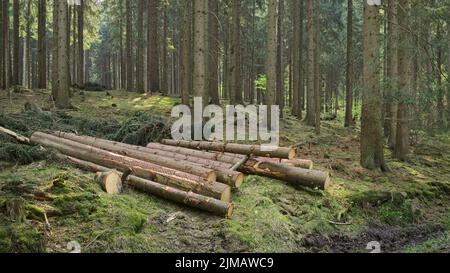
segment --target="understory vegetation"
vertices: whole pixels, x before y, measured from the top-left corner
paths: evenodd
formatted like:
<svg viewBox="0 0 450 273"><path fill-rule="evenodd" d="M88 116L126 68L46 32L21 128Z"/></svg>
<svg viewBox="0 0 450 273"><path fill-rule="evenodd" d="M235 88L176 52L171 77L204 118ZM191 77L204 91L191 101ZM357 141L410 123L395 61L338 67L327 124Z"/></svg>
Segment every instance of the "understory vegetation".
<svg viewBox="0 0 450 273"><path fill-rule="evenodd" d="M38 148L25 146L3 136L0 141L0 252L68 252L67 244L72 241L79 242L82 252L309 252L366 252L367 242L380 241L383 251L398 252L448 252L450 248L450 172L450 139L449 134L414 132L411 159L406 163L393 158L386 147L386 160L391 172L384 173L363 169L359 163L359 128L342 128L342 117L324 123L321 136L315 136L314 128L306 127L287 113L281 125L282 145L299 147L300 156L314 160L316 169L331 171L333 184L327 192L294 188L279 181L249 176L242 187L232 196L236 207L233 219L222 219L129 189L119 196L108 196L93 180L94 175L54 160L51 152L44 152ZM116 91L100 92L75 91L73 101L77 110L49 112L24 111L23 106L29 100L44 108L46 93L13 94L13 104L5 97L1 97L0 125L27 136L38 130L46 132L60 130L116 140L141 145L167 137L171 106L179 103L177 99ZM17 217L9 207L10 203L23 208L25 215Z"/></svg>

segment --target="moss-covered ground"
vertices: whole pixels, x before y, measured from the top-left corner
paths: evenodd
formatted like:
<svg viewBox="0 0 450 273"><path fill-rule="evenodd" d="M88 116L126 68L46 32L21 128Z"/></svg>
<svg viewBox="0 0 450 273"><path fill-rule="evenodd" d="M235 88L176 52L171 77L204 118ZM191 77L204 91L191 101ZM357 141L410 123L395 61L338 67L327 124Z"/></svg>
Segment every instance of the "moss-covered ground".
<svg viewBox="0 0 450 273"><path fill-rule="evenodd" d="M413 152L409 162L400 162L392 158L390 151L386 148L386 158L391 172L384 173L362 169L359 164L358 127L349 129L342 126L342 118L324 122L321 136L316 136L313 130L288 115L282 122L282 144L298 146L301 157L314 160L316 169L331 171L334 183L327 192L294 188L282 182L249 175L242 187L233 194L235 212L232 219L223 219L129 189L119 196L107 196L93 180L93 175L53 160L51 155L19 144L5 137L0 138L0 252L67 252L67 244L72 241L78 241L82 252L366 252L367 242L379 241L385 252L450 252L450 135L444 133L431 135L419 132L413 134ZM96 92L75 92L73 100L77 110L58 112L29 113L22 110L26 101L33 101L46 111L49 94L45 90L13 94L12 105L4 94L0 95L0 126L4 126L29 136L35 130L61 130L93 135L138 144L164 137L172 106L178 103L177 99L129 93L122 91ZM8 213L7 204L18 199L25 209L25 219L16 219Z"/></svg>

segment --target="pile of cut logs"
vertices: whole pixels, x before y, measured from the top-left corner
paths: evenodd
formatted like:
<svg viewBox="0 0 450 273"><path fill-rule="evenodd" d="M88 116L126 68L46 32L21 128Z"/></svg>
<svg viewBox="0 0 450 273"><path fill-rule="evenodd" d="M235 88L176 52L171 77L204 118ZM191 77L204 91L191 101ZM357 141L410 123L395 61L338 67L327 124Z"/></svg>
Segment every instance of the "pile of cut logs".
<svg viewBox="0 0 450 273"><path fill-rule="evenodd" d="M326 190L330 182L329 173L313 170L313 164L311 160L296 159L296 150L292 148L278 148L272 151L263 151L259 145L228 144L219 142L187 141L164 140L160 143L150 143L145 147L137 146L90 137L61 132L50 134L35 132L30 139L30 143L57 150L59 159L75 164L79 167L96 173L96 180L103 186L104 190L110 193L120 193L123 183L141 191L219 215L225 217L231 217L233 210L233 204L231 198L232 189L240 187L244 181L244 174L263 176L280 180L296 185Z"/></svg>

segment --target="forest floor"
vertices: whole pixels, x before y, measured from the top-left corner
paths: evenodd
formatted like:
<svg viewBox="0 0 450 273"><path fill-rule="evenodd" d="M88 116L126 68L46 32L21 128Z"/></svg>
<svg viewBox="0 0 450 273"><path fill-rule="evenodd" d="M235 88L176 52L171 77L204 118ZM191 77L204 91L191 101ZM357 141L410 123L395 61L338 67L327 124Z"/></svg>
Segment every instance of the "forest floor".
<svg viewBox="0 0 450 273"><path fill-rule="evenodd" d="M418 132L413 133L413 153L409 162L405 163L393 159L389 150L385 151L390 172L384 173L362 169L359 164L359 128L343 128L342 117L331 121L323 121L322 135L316 136L313 130L288 115L281 124L282 145L297 145L301 157L314 160L315 168L331 172L334 183L327 192L295 188L278 181L248 175L243 186L233 194L235 209L232 219L223 219L129 189L119 196L110 196L103 193L91 174L53 160L51 156L33 148L22 146L5 137L0 137L0 252L67 252L67 243L73 241L79 242L82 252L367 252L367 244L372 241L379 241L383 252L450 252L450 137L448 133L429 135ZM13 93L10 101L5 94L0 94L0 125L29 136L35 130L49 131L56 130L69 131L139 144L163 137L172 106L179 102L175 99L115 91L103 92L75 92L73 102L77 110L58 112L37 112L24 111L24 104L31 100L44 109L48 108L49 94L44 91ZM25 221L18 223L12 221L2 208L8 199L23 199L28 214ZM42 217L42 209L61 211L61 215L49 215L47 224ZM35 192L45 192L50 199L36 197Z"/></svg>

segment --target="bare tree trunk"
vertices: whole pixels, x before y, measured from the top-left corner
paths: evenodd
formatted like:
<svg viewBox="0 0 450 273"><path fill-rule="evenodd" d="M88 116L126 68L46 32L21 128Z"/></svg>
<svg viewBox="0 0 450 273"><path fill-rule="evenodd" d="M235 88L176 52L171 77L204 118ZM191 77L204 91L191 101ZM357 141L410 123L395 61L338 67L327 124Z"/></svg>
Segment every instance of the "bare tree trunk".
<svg viewBox="0 0 450 273"><path fill-rule="evenodd" d="M159 43L159 0L150 0L149 5L149 35L148 33L149 41L148 67L149 87L149 91L154 92L161 92L160 81Z"/></svg>
<svg viewBox="0 0 450 273"><path fill-rule="evenodd" d="M46 72L47 74L46 51L46 0L39 0L38 7L38 61L39 65L38 82L38 88L43 89L47 89L47 79Z"/></svg>
<svg viewBox="0 0 450 273"><path fill-rule="evenodd" d="M267 27L267 40L266 61L267 81L266 100L266 104L270 107L275 105L276 101L275 97L277 88L276 75L277 53L277 0L269 0L268 2ZM270 109L268 109L269 115L268 124L271 124L271 120Z"/></svg>
<svg viewBox="0 0 450 273"><path fill-rule="evenodd" d="M127 69L126 86L127 91L131 92L134 91L134 85L133 76L134 72L133 63L133 36L132 31L133 33L132 20L132 0L125 0L126 2L126 49Z"/></svg>
<svg viewBox="0 0 450 273"><path fill-rule="evenodd" d="M277 43L277 90L276 103L280 108L280 117L283 117L284 104L285 96L285 87L284 82L285 78L284 76L285 72L284 67L285 69L284 62L284 45L283 40L284 34L283 36L284 24L284 0L278 0L278 7L277 30L277 38L278 42Z"/></svg>
<svg viewBox="0 0 450 273"><path fill-rule="evenodd" d="M137 43L136 66L136 90L141 93L145 93L144 86L144 58L143 60L145 43L144 36L144 30L143 26L144 14L144 0L138 0L137 19Z"/></svg>
<svg viewBox="0 0 450 273"><path fill-rule="evenodd" d="M13 85L19 85L20 83L20 77L19 79L20 71L20 46L19 25L20 13L20 9L19 0L14 0L13 3L13 57L12 66L13 64L12 77L13 81L12 82Z"/></svg>
<svg viewBox="0 0 450 273"><path fill-rule="evenodd" d="M363 46L363 77L362 110L361 135L360 139L361 143L361 165L368 169L377 169L386 170L384 159L382 123L382 96L380 88L380 77L379 73L380 67L379 48L380 44L379 37L379 6L369 4L365 1L364 6Z"/></svg>
<svg viewBox="0 0 450 273"><path fill-rule="evenodd" d="M166 95L169 94L168 81L169 72L167 59L168 57L168 26L169 22L168 21L167 8L167 4L163 4L164 9L163 14L163 39L162 62L162 70L161 81L162 81L161 85L161 89L162 93Z"/></svg>
<svg viewBox="0 0 450 273"><path fill-rule="evenodd" d="M190 64L190 46L191 42L190 33L190 18L192 8L191 7L191 1L183 1L183 19L182 42L182 54L181 77L181 90L182 104L189 105L190 85L190 80L192 76L192 72Z"/></svg>
<svg viewBox="0 0 450 273"><path fill-rule="evenodd" d="M55 24L57 31L57 42L55 46L57 49L57 64L56 68L58 72L57 73L56 83L54 85L55 90L53 94L56 94L55 103L58 108L63 109L71 108L69 93L69 76L68 41L69 37L68 32L68 6L66 1L54 1L57 3L55 5L57 9L57 15L55 19L58 22Z"/></svg>
<svg viewBox="0 0 450 273"><path fill-rule="evenodd" d="M209 82L209 91L211 99L213 104L220 105L219 92L219 50L220 52L219 43L219 0L209 0L209 33L210 37L209 48L209 52L210 56L209 61L209 69L210 73Z"/></svg>
<svg viewBox="0 0 450 273"><path fill-rule="evenodd" d="M78 81L77 82L80 87L84 86L85 82L84 75L84 66L85 68L84 59L84 11L85 5L84 0L80 0L80 5L77 7L78 11L78 58L77 67L78 71L77 76Z"/></svg>
<svg viewBox="0 0 450 273"><path fill-rule="evenodd" d="M231 87L232 100L232 104L242 104L242 92L241 69L241 48L240 44L241 36L240 34L241 30L241 22L240 18L241 14L241 0L232 0L232 28L231 55L231 65L230 69L231 81Z"/></svg>
<svg viewBox="0 0 450 273"><path fill-rule="evenodd" d="M354 125L353 116L353 81L352 83L353 75L353 0L348 0L347 31L347 55L346 78L346 102L345 123L345 127L349 127Z"/></svg>
<svg viewBox="0 0 450 273"><path fill-rule="evenodd" d="M315 106L315 97L314 78L315 71L314 44L315 36L314 32L315 28L314 11L314 0L308 0L307 5L307 29L308 43L307 52L308 56L307 63L308 68L307 91L307 103L306 124L310 126L314 126L316 120L315 113L316 115Z"/></svg>
<svg viewBox="0 0 450 273"><path fill-rule="evenodd" d="M316 134L320 134L321 118L321 110L322 80L320 68L321 61L320 54L320 48L321 44L320 37L320 1L315 1L314 16L314 42L315 46L314 47L314 98L315 122L314 122Z"/></svg>
<svg viewBox="0 0 450 273"><path fill-rule="evenodd" d="M208 18L208 0L194 0L195 12L194 37L194 76L193 87L194 97L203 97L203 104L207 105L208 101L207 75L207 66L206 41L207 34L206 30Z"/></svg>

